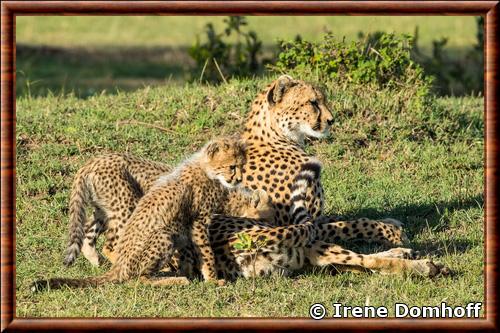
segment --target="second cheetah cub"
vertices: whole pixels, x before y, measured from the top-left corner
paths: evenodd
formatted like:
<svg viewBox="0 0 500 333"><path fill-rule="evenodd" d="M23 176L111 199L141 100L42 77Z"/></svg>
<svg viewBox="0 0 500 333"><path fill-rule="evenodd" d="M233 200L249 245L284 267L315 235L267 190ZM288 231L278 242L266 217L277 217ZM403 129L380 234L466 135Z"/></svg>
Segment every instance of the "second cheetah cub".
<svg viewBox="0 0 500 333"><path fill-rule="evenodd" d="M81 252L92 265L101 265L107 258L112 264L116 259L116 246L124 230L127 222L139 201L149 190L160 176L170 173L174 167L128 154L113 153L94 157L78 170L73 182L69 203L69 213L70 221L68 243L64 258L64 265L71 266ZM267 193L262 190L248 190L239 187L237 191L231 191L229 198L224 205L223 214L228 216L247 217L272 222L274 218L275 210ZM96 241L101 234L105 234L106 240L102 249L102 255L96 250ZM86 207L94 210L93 219L87 220Z"/></svg>
<svg viewBox="0 0 500 333"><path fill-rule="evenodd" d="M124 232L117 245L117 259L109 271L101 276L82 279L58 279L41 280L34 283L33 288L38 290L46 287L57 288L64 285L72 287L94 286L109 282L120 283L137 277L154 284L161 284L157 278L150 277L166 262L170 262L175 248L180 248L192 240L204 280L217 280L214 255L209 243L208 228L212 215L223 212L223 206L232 191L241 181L242 167L245 162L245 152L243 144L234 138L219 138L208 143L197 153L177 167L170 174L160 177L147 193L139 201L136 208L125 225Z"/></svg>

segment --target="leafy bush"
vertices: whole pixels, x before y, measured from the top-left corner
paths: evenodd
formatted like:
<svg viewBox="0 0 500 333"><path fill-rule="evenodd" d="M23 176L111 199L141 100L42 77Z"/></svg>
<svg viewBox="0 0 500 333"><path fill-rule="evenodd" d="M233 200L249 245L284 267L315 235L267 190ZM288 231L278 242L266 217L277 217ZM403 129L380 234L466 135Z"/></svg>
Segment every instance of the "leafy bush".
<svg viewBox="0 0 500 333"><path fill-rule="evenodd" d="M332 80L338 82L347 82L351 84L372 84L380 88L398 89L414 87L420 96L428 95L431 89L439 95L460 95L483 92L483 72L484 18L478 16L477 21L478 30L477 43L473 49L463 52L456 50L452 52L446 49L447 37L433 41L430 55L420 51L418 43L419 35L416 27L414 36L404 34L400 35L378 32L365 35L360 32L358 41L347 42L335 38L331 33L327 33L320 42L304 41L298 35L294 41L279 41L279 50L274 60L275 64L267 67L277 72L286 73L318 81ZM203 44L199 38L189 52L197 63L196 78L210 82L219 82L229 77L247 77L262 74L265 63L271 63L270 59L262 59L262 43L253 30L246 32L243 28L248 24L244 17L234 16L224 20L226 26L221 33L217 32L211 23L206 25L206 40Z"/></svg>
<svg viewBox="0 0 500 333"><path fill-rule="evenodd" d="M224 20L226 26L223 32L217 33L214 28L213 24L209 23L205 26L206 36L206 41L201 43L199 37L189 51L190 56L197 62L197 73L200 73L200 80L204 79L210 82L218 82L225 79L225 76L250 76L254 74L262 67L258 60L262 47L262 43L259 39L254 31L245 32L241 28L247 25L246 17L236 16L231 16ZM234 43L229 42L231 38L236 39Z"/></svg>
<svg viewBox="0 0 500 333"><path fill-rule="evenodd" d="M422 68L411 59L412 37L408 35L400 35L381 33L370 35L363 41L353 41L349 43L337 40L331 33L327 33L321 42L311 42L298 39L291 42L281 41L281 48L276 65L270 67L276 71L283 72L295 71L302 74L306 73L315 74L317 80L335 79L356 84L375 84L381 87L389 87L413 85L418 82L427 87L431 80L425 77Z"/></svg>

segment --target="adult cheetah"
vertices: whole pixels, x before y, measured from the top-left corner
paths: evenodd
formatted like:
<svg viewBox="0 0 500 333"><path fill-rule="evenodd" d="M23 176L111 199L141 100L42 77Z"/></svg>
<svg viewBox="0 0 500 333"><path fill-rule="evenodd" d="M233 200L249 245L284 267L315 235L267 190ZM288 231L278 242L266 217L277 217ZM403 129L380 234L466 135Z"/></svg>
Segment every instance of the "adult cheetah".
<svg viewBox="0 0 500 333"><path fill-rule="evenodd" d="M324 197L319 175L319 167L316 159L305 152L303 146L305 138L320 139L326 136L334 120L323 93L316 87L301 80L297 80L287 75L283 75L266 87L255 99L240 139L246 144L246 162L243 169L242 185L247 188L264 190L269 194L277 211L272 225L281 226L289 224L293 181L303 166L314 171L315 177L305 194L304 206L314 219L320 218L321 222L317 237L321 241L333 243L341 239L357 239L382 243L392 246L400 246L406 239L399 221L388 219L376 221L364 218L350 221L340 221L334 216L323 216ZM337 233L341 229L341 234Z"/></svg>
<svg viewBox="0 0 500 333"><path fill-rule="evenodd" d="M416 260L417 253L412 250L405 248L395 248L382 252L366 255L353 252L335 244L322 241L317 239L316 235L321 229L322 225L319 219L314 220L305 205L306 199L305 194L317 179L318 163L313 169L310 164L300 166L299 171L293 182L291 193L290 224L285 226L271 226L267 223L253 219L229 217L221 215L213 216L209 229L210 245L213 249L219 278L227 280L233 280L239 277L263 276L275 273L282 275L288 275L294 272L318 266L334 266L341 270L370 271L385 274L413 274L430 277L440 274L447 274L449 269L440 264L427 259ZM234 246L239 240L239 233L244 233L248 235L255 241L265 242L258 250L244 250L238 249ZM190 267L199 265L193 255L182 260L175 258L171 265L173 270L192 271ZM329 230L336 233L340 239L349 239L341 228ZM381 233L389 240L394 240L394 235L387 229L382 229ZM189 247L178 252L187 253L192 252ZM342 221L348 225L356 223L355 221Z"/></svg>
<svg viewBox="0 0 500 333"><path fill-rule="evenodd" d="M315 238L303 251L295 252L293 247L272 247L263 260L271 262L266 271L273 271L283 263L287 262L289 267L304 267L305 257L312 265L325 265L330 264L347 265L385 273L410 271L432 276L441 272L441 268L429 261L409 260L405 258L413 258L412 251L405 249L395 249L365 257L336 245L337 241L354 239L381 243L391 246L402 246L407 240L400 222L393 219L372 220L364 218L346 221L338 221L336 217L323 216L323 191L320 179L321 164L303 150L303 144L306 137L319 139L325 136L333 122L333 117L327 106L324 94L317 88L303 81L284 75L265 88L254 101L241 138L246 144L246 162L243 168L243 175L242 185L254 190L261 189L267 192L272 199L276 209L275 219L272 224L260 223L247 219L226 218L222 216L214 218L209 230L219 270L225 276L241 276L245 270L234 265L234 256L228 248L237 238L234 233L249 229L254 237L266 237L288 233L288 226L295 222L291 213L293 203L300 199L302 205L316 225ZM307 177L307 183L299 197L294 197L295 183L298 177ZM269 260L275 253L281 260Z"/></svg>

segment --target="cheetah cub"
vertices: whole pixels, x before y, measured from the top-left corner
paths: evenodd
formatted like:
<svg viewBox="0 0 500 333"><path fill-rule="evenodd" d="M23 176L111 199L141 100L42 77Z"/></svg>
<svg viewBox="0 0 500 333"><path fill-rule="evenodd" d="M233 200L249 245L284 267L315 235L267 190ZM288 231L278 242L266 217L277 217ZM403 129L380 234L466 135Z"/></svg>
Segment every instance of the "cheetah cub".
<svg viewBox="0 0 500 333"><path fill-rule="evenodd" d="M183 248L189 241L193 242L203 279L208 281L217 279L214 255L209 243L207 227L211 220L212 214L223 213L223 203L227 201L230 193L241 181L242 167L245 161L245 152L242 143L232 138L220 138L207 143L202 149L180 165L169 174L159 178L151 188L140 200L126 225L122 236L117 245L117 256L116 261L108 272L100 276L83 279L53 279L36 281L32 286L33 291L46 287L57 288L63 285L78 287L99 285L107 282L120 283L138 277L147 282L159 285L158 278L150 276L160 269L163 264L170 261L175 248Z"/></svg>
<svg viewBox="0 0 500 333"><path fill-rule="evenodd" d="M126 223L140 199L152 186L157 179L162 175L172 171L172 166L127 154L112 153L95 157L88 161L77 173L73 182L71 192L69 204L69 215L70 219L68 243L64 258L64 264L68 266L72 265L80 253L93 265L100 265L105 261L104 256L113 264L116 259L116 245L121 237ZM229 199L224 208L224 215L253 218L265 221L272 221L275 212L270 199L266 192L262 190L250 191L242 188L237 191L230 191ZM104 233L106 238L102 251L103 256L96 250L96 243L99 236ZM86 206L94 209L93 220L87 221Z"/></svg>
<svg viewBox="0 0 500 333"><path fill-rule="evenodd" d="M69 203L69 241L64 258L64 266L71 266L81 252L93 265L97 265L105 259L96 250L96 241L101 234L105 233L106 239L102 252L107 258L111 257L125 223L132 213L141 197L148 191L159 176L173 170L170 166L160 163L144 159L127 154L117 154L113 153L95 157L91 159L82 167L77 172L72 185ZM86 207L94 208L93 220L87 221Z"/></svg>

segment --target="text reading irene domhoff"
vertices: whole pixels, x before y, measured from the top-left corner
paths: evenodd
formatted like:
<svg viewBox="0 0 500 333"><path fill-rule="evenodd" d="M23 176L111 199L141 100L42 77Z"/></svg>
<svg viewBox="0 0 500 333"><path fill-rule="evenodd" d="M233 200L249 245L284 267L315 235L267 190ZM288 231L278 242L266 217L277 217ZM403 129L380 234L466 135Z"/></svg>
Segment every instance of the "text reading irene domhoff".
<svg viewBox="0 0 500 333"><path fill-rule="evenodd" d="M394 317L399 318L479 318L482 302L473 302L469 303L464 306L449 306L443 301L439 306L409 306L403 303L395 303L394 308ZM351 317L358 318L387 318L389 314L388 308L383 306L376 307L374 306L348 306L338 303L333 303L331 309L327 311L326 307L320 303L315 303L310 308L309 314L312 319L319 320L328 316L330 318L347 318Z"/></svg>

